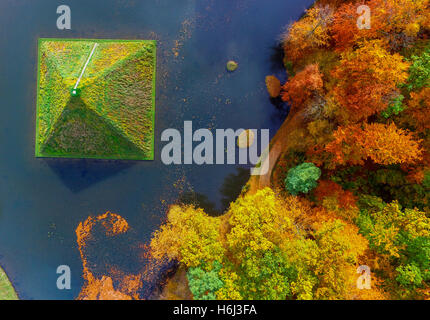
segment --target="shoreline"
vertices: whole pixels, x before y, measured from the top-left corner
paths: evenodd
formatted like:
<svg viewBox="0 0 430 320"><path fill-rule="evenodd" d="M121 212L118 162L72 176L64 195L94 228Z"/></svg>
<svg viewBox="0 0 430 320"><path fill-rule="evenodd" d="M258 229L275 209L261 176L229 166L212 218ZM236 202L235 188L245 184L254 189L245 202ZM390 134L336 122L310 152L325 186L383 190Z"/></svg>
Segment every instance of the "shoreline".
<svg viewBox="0 0 430 320"><path fill-rule="evenodd" d="M16 289L2 266L0 264L0 301L3 300L19 300L18 294Z"/></svg>

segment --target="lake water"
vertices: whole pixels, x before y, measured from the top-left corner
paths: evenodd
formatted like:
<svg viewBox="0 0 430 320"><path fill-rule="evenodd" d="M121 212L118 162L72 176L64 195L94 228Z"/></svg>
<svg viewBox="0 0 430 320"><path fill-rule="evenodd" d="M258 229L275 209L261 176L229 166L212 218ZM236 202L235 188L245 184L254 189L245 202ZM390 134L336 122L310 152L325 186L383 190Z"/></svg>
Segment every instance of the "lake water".
<svg viewBox="0 0 430 320"><path fill-rule="evenodd" d="M275 74L284 79L277 48L279 35L285 26L299 17L312 0L115 0L67 0L62 2L47 0L1 0L0 5L0 144L2 151L0 162L0 265L5 268L21 299L72 299L77 296L83 283L81 260L76 242L75 227L89 216L111 211L119 214L127 220L132 229L126 241L119 241L95 252L92 261L94 268L101 267L107 261L114 260L133 269L136 261L126 247L147 242L153 232L162 222L168 204L173 202L184 192L192 191L208 199L219 212L247 178L240 166L228 165L199 166L195 165L165 166L160 159L161 148L165 144L160 142L161 131L169 127L182 131L184 120L193 120L193 128L234 128L270 129L272 137L281 124L283 115L270 103L264 81L266 75ZM40 159L34 158L35 105L37 54L37 41L38 37L77 38L152 39L158 40L156 102L155 161L146 162ZM59 4L69 4L72 14L72 30L56 30L56 9ZM56 287L56 268L60 265L69 265L72 271L72 289L60 291ZM225 66L228 59L239 62L239 69L233 73L228 73Z"/></svg>

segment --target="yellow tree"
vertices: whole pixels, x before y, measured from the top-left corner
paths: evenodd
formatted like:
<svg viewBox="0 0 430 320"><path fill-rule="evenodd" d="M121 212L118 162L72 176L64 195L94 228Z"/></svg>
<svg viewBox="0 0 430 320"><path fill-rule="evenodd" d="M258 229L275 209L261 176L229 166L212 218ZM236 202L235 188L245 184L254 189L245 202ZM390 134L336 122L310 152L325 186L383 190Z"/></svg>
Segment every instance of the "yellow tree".
<svg viewBox="0 0 430 320"><path fill-rule="evenodd" d="M301 214L302 210L299 204L295 203L290 199L284 201L277 197L271 189L267 188L252 195L248 195L232 203L229 213L230 217L229 220L230 230L226 236L226 243L233 259L239 261L244 258L246 249L249 248L256 252L262 250L268 250L272 249L276 246L281 246L284 241L294 238L298 235L294 220L297 216Z"/></svg>
<svg viewBox="0 0 430 320"><path fill-rule="evenodd" d="M177 259L189 267L195 267L204 262L208 267L216 260L222 260L224 250L219 240L220 219L215 217L210 217L201 209L197 209L191 206L182 206L174 205L169 209L167 223L161 226L160 230L155 233L151 243L152 254L155 258L160 259L166 256L169 259Z"/></svg>
<svg viewBox="0 0 430 320"><path fill-rule="evenodd" d="M284 49L286 54L287 59L293 62L296 62L302 58L308 52L315 48L328 46L330 40L330 36L328 31L328 27L331 22L333 14L332 8L328 5L324 6L317 5L306 11L306 15L298 21L293 23L288 29L283 38Z"/></svg>

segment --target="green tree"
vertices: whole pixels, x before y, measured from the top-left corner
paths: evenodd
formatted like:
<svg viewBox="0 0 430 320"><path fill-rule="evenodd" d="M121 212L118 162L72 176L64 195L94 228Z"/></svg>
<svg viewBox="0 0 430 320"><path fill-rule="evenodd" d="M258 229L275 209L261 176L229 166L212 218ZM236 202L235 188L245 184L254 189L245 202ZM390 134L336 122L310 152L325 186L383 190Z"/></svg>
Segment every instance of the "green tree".
<svg viewBox="0 0 430 320"><path fill-rule="evenodd" d="M215 261L211 270L208 271L201 267L191 267L187 272L187 277L189 285L190 290L192 293L195 300L215 300L216 298L215 292L223 287L224 283L219 277L219 272L223 266L217 261Z"/></svg>
<svg viewBox="0 0 430 320"><path fill-rule="evenodd" d="M419 56L412 56L411 59L412 64L409 69L409 77L407 83L407 87L410 91L420 89L426 86L430 86L430 46L428 46L424 52Z"/></svg>
<svg viewBox="0 0 430 320"><path fill-rule="evenodd" d="M264 252L254 252L248 248L245 254L245 258L241 263L238 274L241 276L238 280L241 292L241 296L245 299L250 300L284 300L292 296L290 284L297 278L297 272L293 266L288 262L284 253L278 248Z"/></svg>
<svg viewBox="0 0 430 320"><path fill-rule="evenodd" d="M321 175L321 170L312 163L303 163L294 168L290 169L287 174L285 181L285 187L287 191L293 195L296 195L300 193L307 193L311 190L317 186L317 181Z"/></svg>
<svg viewBox="0 0 430 320"><path fill-rule="evenodd" d="M396 268L398 275L396 279L402 286L409 289L413 289L417 287L421 286L423 279L421 273L421 271L417 266L413 265L407 265L405 266L401 266Z"/></svg>
<svg viewBox="0 0 430 320"><path fill-rule="evenodd" d="M381 114L386 119L390 117L394 114L394 115L398 115L400 112L404 111L405 108L403 104L404 96L400 94L393 99L392 100L386 110L382 111Z"/></svg>
<svg viewBox="0 0 430 320"><path fill-rule="evenodd" d="M386 261L385 266L390 265L395 269L396 273L395 279L402 288L407 290L404 292L399 292L402 296L405 292L408 294L413 294L413 289L422 287L430 281L430 220L425 213L415 209L407 209L402 210L401 206L395 201L389 204L384 204L379 198L367 196L360 199L359 204L361 212L357 220L360 231L369 241L370 248L376 251Z"/></svg>

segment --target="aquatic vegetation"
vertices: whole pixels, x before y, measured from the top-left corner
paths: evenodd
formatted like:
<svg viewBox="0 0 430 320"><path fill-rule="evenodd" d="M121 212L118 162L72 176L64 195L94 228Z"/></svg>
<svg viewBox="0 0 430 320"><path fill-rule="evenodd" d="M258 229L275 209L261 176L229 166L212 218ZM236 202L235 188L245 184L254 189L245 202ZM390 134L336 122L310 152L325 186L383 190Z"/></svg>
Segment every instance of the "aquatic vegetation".
<svg viewBox="0 0 430 320"><path fill-rule="evenodd" d="M97 276L91 270L85 250L89 242L94 239L94 230L97 226L101 226L106 237L112 237L126 232L129 228L127 221L120 216L110 212L106 212L105 214L94 217L90 216L86 221L80 223L76 229L77 241L83 265L83 277L85 281L84 287L82 288L78 299L87 300L131 300L132 296L114 288L112 276L107 275ZM135 290L139 288L139 278L137 277L134 282L137 280L137 286L135 285L131 286L132 282L129 283L128 288L136 287L133 294L136 295ZM122 281L131 279L124 279L123 277Z"/></svg>
<svg viewBox="0 0 430 320"><path fill-rule="evenodd" d="M230 72L234 72L238 67L238 63L232 60L230 61L228 61L227 64L227 70Z"/></svg>
<svg viewBox="0 0 430 320"><path fill-rule="evenodd" d="M36 138L36 156L43 157L99 158L149 160L153 159L153 130L155 94L156 45L154 41L128 40L79 40L39 39L39 66Z"/></svg>

